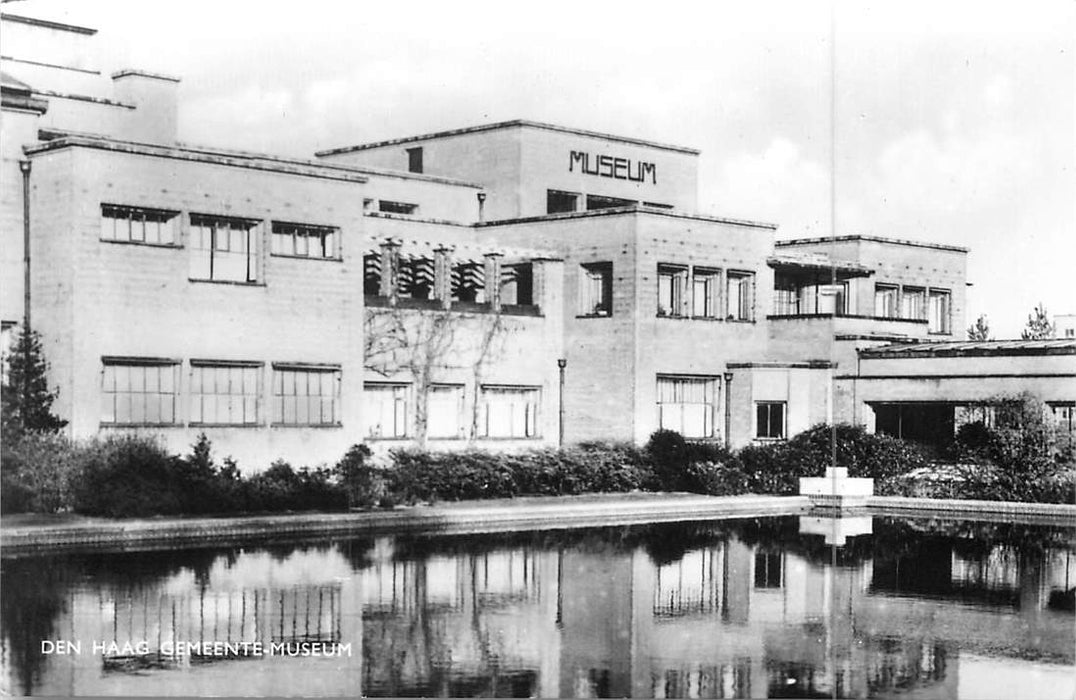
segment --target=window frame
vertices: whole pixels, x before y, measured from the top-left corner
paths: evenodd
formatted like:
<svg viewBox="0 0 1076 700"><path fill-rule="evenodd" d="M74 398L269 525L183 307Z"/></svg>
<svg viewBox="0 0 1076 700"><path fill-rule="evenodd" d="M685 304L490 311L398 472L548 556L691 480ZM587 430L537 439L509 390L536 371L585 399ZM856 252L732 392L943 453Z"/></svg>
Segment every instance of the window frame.
<svg viewBox="0 0 1076 700"><path fill-rule="evenodd" d="M181 233L180 220L181 212L176 210L134 205L125 205L102 202L100 206L100 217L99 240L108 243L126 245L136 245L161 248L181 248ZM171 240L167 242L153 242L146 240L146 230L145 226L147 213L167 217L160 224L158 232L168 229ZM133 236L133 218L123 218L106 216L106 209L131 213L142 212L143 238L137 241ZM128 238L105 237L105 221L113 221L112 228L116 232L118 221L128 221Z"/></svg>
<svg viewBox="0 0 1076 700"><path fill-rule="evenodd" d="M788 440L788 420L787 401L770 401L755 401L754 424L755 441L777 441ZM781 410L779 430L780 435L763 434L763 424L759 421L761 409L766 408L767 412L765 424L767 434L772 432L772 425L773 421L772 410L778 406Z"/></svg>
<svg viewBox="0 0 1076 700"><path fill-rule="evenodd" d="M190 281L259 286L264 285L261 279L262 273L262 253L264 246L264 221L259 219L189 212L188 217L191 257L191 266L189 277ZM225 277L214 277L218 253L231 253L231 249L225 250L218 246L218 232L225 229L217 223L246 224L245 229L228 226L228 232L237 230L245 232L245 252L246 270L245 279L241 280ZM208 276L198 276L193 268L198 255L208 250L209 257ZM195 229L210 229L209 248L194 243ZM228 238L228 246L231 247L231 234ZM211 226L200 222L214 222Z"/></svg>
<svg viewBox="0 0 1076 700"><path fill-rule="evenodd" d="M180 371L182 363L179 359L167 358L106 356L101 358L100 386L100 401L99 426L104 427L158 427L181 426L183 422L180 415L181 379ZM119 421L115 418L120 414L118 398L121 393L146 397L152 393L145 390L138 392L129 390L122 392L117 389L118 377L114 377L112 382L113 388L111 392L107 389L109 367L137 367L144 370L149 368L166 369L171 371L171 392L156 391L156 395L160 397L171 396L171 420L162 420L155 422L144 420ZM104 406L106 397L112 393L112 420L106 420ZM157 386L160 387L162 374L157 378ZM165 404L159 404L158 415L162 414L161 408ZM147 384L143 380L143 388Z"/></svg>
<svg viewBox="0 0 1076 700"><path fill-rule="evenodd" d="M582 193L553 189L547 189L546 206L546 215L573 213L579 211L580 200L582 199ZM553 210L552 201L555 197L563 198L565 201L570 197L572 202L572 209L561 209Z"/></svg>
<svg viewBox="0 0 1076 700"><path fill-rule="evenodd" d="M378 212L381 213L412 216L417 215L419 208L419 204L415 203L379 199L377 202Z"/></svg>
<svg viewBox="0 0 1076 700"><path fill-rule="evenodd" d="M613 274L613 263L609 261L598 261L600 262L581 263L579 267L579 275L577 317L584 318L602 318L613 317L613 296L612 292ZM596 281L600 298L595 304L589 304L593 296L589 291L593 286ZM584 295L584 289L589 290Z"/></svg>
<svg viewBox="0 0 1076 700"><path fill-rule="evenodd" d="M481 384L477 396L479 418L476 433L477 438L489 440L537 440L542 438L541 421L541 408L542 390L538 385ZM533 398L525 402L524 408L523 425L523 435L490 435L490 404L488 400L488 396L495 393L508 393L517 391L521 396L526 395ZM513 429L516 424L514 416L509 420L509 424Z"/></svg>
<svg viewBox="0 0 1076 700"><path fill-rule="evenodd" d="M408 158L408 172L412 173L421 174L424 172L424 153L422 145L417 147L404 148Z"/></svg>
<svg viewBox="0 0 1076 700"><path fill-rule="evenodd" d="M412 415L413 411L412 402L413 386L412 382L394 381L364 381L362 409L363 420L362 431L364 439L375 440L408 440L413 436L414 428L412 424ZM377 434L372 434L371 429L369 406L367 402L371 389L391 389L394 393L398 392L400 396L392 395L393 411L393 422L394 430L392 435L385 435L383 431ZM401 421L397 412L402 404L403 415ZM403 430L397 434L396 429Z"/></svg>
<svg viewBox="0 0 1076 700"><path fill-rule="evenodd" d="M338 364L317 364L290 362L272 362L270 420L273 427L328 428L340 427L342 423L342 367ZM285 373L301 373L305 375L307 393L303 394L298 393L298 382L293 382L296 392L292 394L284 393ZM307 421L287 420L286 399L294 396L296 403L294 414L299 415L300 399L307 399ZM324 416L325 400L329 401L330 420L320 420L316 421L309 419L311 402L316 396L320 414ZM330 395L309 393L310 379L314 375L319 376L319 389L324 387L325 377L329 377Z"/></svg>
<svg viewBox="0 0 1076 700"><path fill-rule="evenodd" d="M270 256L293 259L330 261L341 262L342 258L340 227L335 226L310 224L285 221L272 220L270 224ZM313 255L309 253L310 247L310 240L315 236L321 239L321 247L323 252L326 248L326 241L331 236L332 244L332 255ZM278 227L289 227L293 229L290 234L292 252L277 252L277 242L283 237L289 235L288 232L278 231ZM299 254L299 238L306 238L306 254Z"/></svg>
<svg viewBox="0 0 1076 700"><path fill-rule="evenodd" d="M190 370L188 374L188 414L190 426L254 428L264 425L263 407L264 399L264 362L256 361L204 359L191 359L189 362ZM221 394L214 389L214 393L205 393L201 387L204 383L204 376L196 389L195 370L255 370L251 373L255 378L255 386L252 393L246 391L246 371L241 374L242 389L239 393L231 392ZM205 420L205 404L201 404L196 411L196 401L204 397L212 397L218 402L222 396L230 398L236 396L240 397L240 420L236 422L229 407L229 420ZM246 420L246 403L250 399L254 400L253 419ZM229 389L232 380L229 371Z"/></svg>
<svg viewBox="0 0 1076 700"><path fill-rule="evenodd" d="M445 440L462 439L466 437L465 404L466 393L464 384L460 383L438 382L429 384L427 396L427 404L426 427L427 438L433 440ZM433 429L433 423L431 419L434 393L446 389L459 394L451 400L456 404L454 415L455 430L450 434L435 433Z"/></svg>
<svg viewBox="0 0 1076 700"><path fill-rule="evenodd" d="M689 316L688 297L689 266L667 263L657 263L657 316L671 318L684 318ZM663 289L663 284L667 281L668 287L668 299L664 298L666 290Z"/></svg>
<svg viewBox="0 0 1076 700"><path fill-rule="evenodd" d="M900 310L899 292L900 288L898 284L882 283L876 282L874 286L874 303L873 308L875 318L886 319L900 319ZM887 303L885 308L880 309L879 304L881 294L891 295L891 303Z"/></svg>
<svg viewBox="0 0 1076 700"><path fill-rule="evenodd" d="M690 292L691 314L692 318L721 320L721 306L722 302L721 285L723 274L721 268L701 266L693 266L690 281ZM697 302L698 298L696 290L700 281L704 281L711 288L705 293L711 306L710 313L700 313Z"/></svg>
<svg viewBox="0 0 1076 700"><path fill-rule="evenodd" d="M665 419L666 410L665 406L674 407L679 411L679 429L675 431L688 439L715 440L722 438L722 428L720 424L721 398L722 385L720 376L708 375L657 374L655 384L655 406L658 428L667 429ZM662 390L663 382L681 383L681 387L673 386L671 391L683 393L683 387L687 385L703 385L704 399L708 391L711 402L675 401L662 401ZM709 425L709 434L696 435L686 432L685 427L687 420L685 407L700 405L705 407L703 417L703 433L706 433L706 426Z"/></svg>
<svg viewBox="0 0 1076 700"><path fill-rule="evenodd" d="M927 293L927 311L928 335L952 335L952 294L951 290L942 288L930 288ZM944 305L940 322L940 329L935 327L934 310L934 302L935 298L944 299Z"/></svg>
<svg viewBox="0 0 1076 700"><path fill-rule="evenodd" d="M728 270L726 274L725 293L725 321L749 323L755 321L755 282L756 272L747 270ZM732 291L733 284L736 284L738 288L740 304L734 313L731 307L733 298Z"/></svg>

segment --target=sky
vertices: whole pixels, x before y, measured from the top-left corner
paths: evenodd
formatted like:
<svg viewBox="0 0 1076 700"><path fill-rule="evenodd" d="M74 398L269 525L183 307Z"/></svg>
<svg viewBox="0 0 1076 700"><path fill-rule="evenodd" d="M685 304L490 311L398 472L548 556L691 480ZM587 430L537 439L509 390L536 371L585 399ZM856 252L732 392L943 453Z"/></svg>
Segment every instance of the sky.
<svg viewBox="0 0 1076 700"><path fill-rule="evenodd" d="M758 2L754 3L620 2L373 2L193 0L166 3L111 0L20 0L4 9L97 27L106 68L136 67L180 76L180 136L186 142L307 157L320 149L510 119L523 118L701 148L699 212L777 223L779 239L860 233L969 247L967 324L986 313L995 338L1017 337L1034 305L1043 302L1051 316L1076 310L1076 2Z"/></svg>

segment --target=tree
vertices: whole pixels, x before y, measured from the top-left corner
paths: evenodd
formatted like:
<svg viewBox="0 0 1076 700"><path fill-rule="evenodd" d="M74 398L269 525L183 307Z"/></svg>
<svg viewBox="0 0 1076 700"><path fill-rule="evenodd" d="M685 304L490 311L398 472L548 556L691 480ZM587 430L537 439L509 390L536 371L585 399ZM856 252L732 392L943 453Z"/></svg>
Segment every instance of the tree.
<svg viewBox="0 0 1076 700"><path fill-rule="evenodd" d="M5 444L13 444L22 435L29 432L44 433L55 433L68 423L52 413L52 405L59 393L49 390L47 378L48 363L45 359L39 334L33 331L27 332L20 330L8 359L8 368L0 401L2 405L2 439Z"/></svg>
<svg viewBox="0 0 1076 700"><path fill-rule="evenodd" d="M1021 334L1022 339L1029 340L1049 339L1054 337L1055 330L1054 326L1050 321L1044 305L1040 302L1035 308L1033 314L1028 315L1028 320L1024 329Z"/></svg>
<svg viewBox="0 0 1076 700"><path fill-rule="evenodd" d="M974 341L984 341L993 340L990 333L989 323L985 314L978 317L974 325L968 327L967 332L968 339Z"/></svg>

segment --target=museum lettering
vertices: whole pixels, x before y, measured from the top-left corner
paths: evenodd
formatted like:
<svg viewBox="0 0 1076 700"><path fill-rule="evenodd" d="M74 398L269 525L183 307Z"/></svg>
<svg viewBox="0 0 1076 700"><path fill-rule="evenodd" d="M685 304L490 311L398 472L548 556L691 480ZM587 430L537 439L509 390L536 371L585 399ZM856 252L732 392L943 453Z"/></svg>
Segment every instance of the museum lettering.
<svg viewBox="0 0 1076 700"><path fill-rule="evenodd" d="M636 182L645 182L649 178L650 182L656 185L656 164L652 163L611 156L606 154L594 155L584 152L570 151L569 171L574 173L577 163L581 172L592 175Z"/></svg>

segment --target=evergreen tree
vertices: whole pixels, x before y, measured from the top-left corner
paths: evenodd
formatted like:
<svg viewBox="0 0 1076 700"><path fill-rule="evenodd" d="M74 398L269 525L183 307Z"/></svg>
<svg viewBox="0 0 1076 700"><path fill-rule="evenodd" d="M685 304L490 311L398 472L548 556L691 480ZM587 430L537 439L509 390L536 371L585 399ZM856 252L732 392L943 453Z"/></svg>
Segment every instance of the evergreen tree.
<svg viewBox="0 0 1076 700"><path fill-rule="evenodd" d="M3 443L11 444L26 432L56 432L68 423L51 413L52 405L58 394L49 390L46 376L48 365L44 357L40 337L36 332L20 330L13 347L7 358L8 367L0 398L0 417Z"/></svg>
<svg viewBox="0 0 1076 700"><path fill-rule="evenodd" d="M986 315L980 315L974 325L968 327L967 332L968 339L974 341L985 341L992 340L988 322Z"/></svg>
<svg viewBox="0 0 1076 700"><path fill-rule="evenodd" d="M1021 335L1022 339L1029 340L1049 339L1054 337L1055 329L1053 325L1050 321L1044 305L1040 302L1035 308L1033 314L1028 315L1028 321Z"/></svg>

